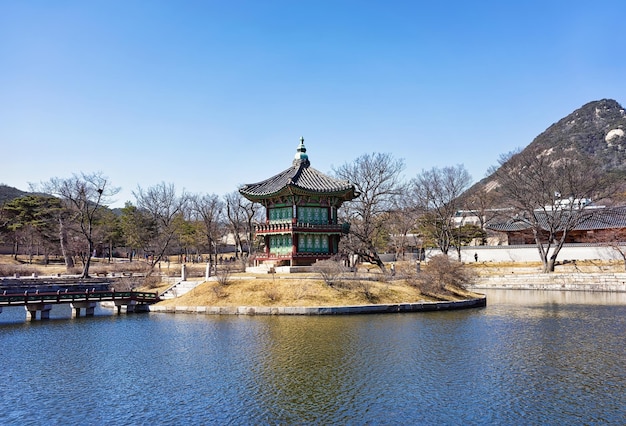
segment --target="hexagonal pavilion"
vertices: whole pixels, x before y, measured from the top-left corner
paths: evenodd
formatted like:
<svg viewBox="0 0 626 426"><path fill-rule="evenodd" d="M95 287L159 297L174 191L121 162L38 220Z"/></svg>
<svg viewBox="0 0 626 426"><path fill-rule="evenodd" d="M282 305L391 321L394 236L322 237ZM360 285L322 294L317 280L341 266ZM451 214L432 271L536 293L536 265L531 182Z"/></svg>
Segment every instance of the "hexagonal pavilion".
<svg viewBox="0 0 626 426"><path fill-rule="evenodd" d="M319 260L328 259L338 252L338 247L341 234L347 232L349 225L337 223L337 211L342 203L356 198L359 194L350 182L328 176L311 167L304 143L304 138L300 138L300 143L291 167L274 176L260 182L245 185L238 190L248 200L262 204L265 208L265 223L259 224L255 230L256 235L264 238L265 251L256 258L256 264L263 263L275 266L308 266Z"/></svg>

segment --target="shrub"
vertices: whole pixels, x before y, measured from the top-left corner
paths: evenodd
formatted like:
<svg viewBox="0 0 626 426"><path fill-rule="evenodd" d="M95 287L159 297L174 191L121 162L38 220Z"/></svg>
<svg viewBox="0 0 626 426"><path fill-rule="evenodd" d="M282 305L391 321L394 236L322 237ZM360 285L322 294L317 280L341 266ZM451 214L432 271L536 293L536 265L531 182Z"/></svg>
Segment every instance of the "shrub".
<svg viewBox="0 0 626 426"><path fill-rule="evenodd" d="M378 296L373 293L374 285L370 281L364 280L356 280L353 284L352 288L365 297L366 300L371 303L376 303L378 300Z"/></svg>
<svg viewBox="0 0 626 426"><path fill-rule="evenodd" d="M20 265L0 264L0 276L7 277L13 276L16 274L19 276L26 276L31 275L34 273L38 273L39 269L38 267L27 265Z"/></svg>
<svg viewBox="0 0 626 426"><path fill-rule="evenodd" d="M332 287L336 285L340 285L342 280L343 276L348 270L338 258L332 258L327 260L317 261L312 267L313 271L319 274L324 282L329 286Z"/></svg>
<svg viewBox="0 0 626 426"><path fill-rule="evenodd" d="M126 277L122 277L117 279L114 284L110 285L110 288L114 288L117 291L129 291L136 287L136 281L131 278Z"/></svg>
<svg viewBox="0 0 626 426"><path fill-rule="evenodd" d="M222 299L228 297L228 293L225 290L224 286L219 284L217 284L212 286L211 289L217 299Z"/></svg>
<svg viewBox="0 0 626 426"><path fill-rule="evenodd" d="M158 276L151 275L153 276L148 276L144 278L143 286L148 288L151 289L158 288L161 283L161 278Z"/></svg>
<svg viewBox="0 0 626 426"><path fill-rule="evenodd" d="M426 294L430 293L441 294L448 292L448 289L465 289L466 285L472 282L474 278L474 274L460 262L450 259L447 255L438 255L433 257L428 261L427 266L423 271L415 275L415 282L422 293Z"/></svg>
<svg viewBox="0 0 626 426"><path fill-rule="evenodd" d="M277 302L281 300L281 295L277 288L273 286L269 286L264 289L264 291L265 295L270 302Z"/></svg>
<svg viewBox="0 0 626 426"><path fill-rule="evenodd" d="M293 295L294 300L300 300L306 297L309 291L310 287L308 283L299 281L292 289Z"/></svg>
<svg viewBox="0 0 626 426"><path fill-rule="evenodd" d="M230 284L231 282L231 278L232 270L230 265L221 265L221 266L217 268L216 275L216 279L219 285L221 286L225 286Z"/></svg>

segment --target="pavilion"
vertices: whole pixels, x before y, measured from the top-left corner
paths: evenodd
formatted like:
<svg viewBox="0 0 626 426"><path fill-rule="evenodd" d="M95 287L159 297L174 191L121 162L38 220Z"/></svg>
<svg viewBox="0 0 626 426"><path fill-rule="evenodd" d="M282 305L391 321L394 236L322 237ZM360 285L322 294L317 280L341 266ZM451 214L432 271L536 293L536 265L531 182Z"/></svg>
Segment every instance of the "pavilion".
<svg viewBox="0 0 626 426"><path fill-rule="evenodd" d="M337 212L343 202L352 200L359 195L354 185L348 181L336 179L326 175L311 167L304 143L304 138L301 138L292 166L274 176L257 183L243 185L238 191L248 200L262 204L265 208L265 222L257 225L255 231L256 236L263 238L264 252L258 255L255 260L256 266L263 264L273 266L309 266L319 260L328 259L338 253L340 236L349 231L349 224L338 223Z"/></svg>

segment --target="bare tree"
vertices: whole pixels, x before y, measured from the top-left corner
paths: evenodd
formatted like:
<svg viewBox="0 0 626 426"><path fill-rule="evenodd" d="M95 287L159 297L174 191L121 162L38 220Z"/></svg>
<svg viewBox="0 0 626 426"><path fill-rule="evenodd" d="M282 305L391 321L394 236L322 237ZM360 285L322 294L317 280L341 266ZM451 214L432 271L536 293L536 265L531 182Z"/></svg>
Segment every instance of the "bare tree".
<svg viewBox="0 0 626 426"><path fill-rule="evenodd" d="M201 224L201 228L205 238L206 243L209 249L209 262L211 262L211 249L214 254L215 258L214 265L217 265L217 261L218 241L221 236L221 229L220 224L222 220L224 205L219 196L212 194L206 194L204 195L196 195L190 196L190 200L192 212L195 217Z"/></svg>
<svg viewBox="0 0 626 426"><path fill-rule="evenodd" d="M546 273L553 272L558 255L571 230L595 212L589 208L588 201L594 199L599 200L611 195L614 188L613 182L608 181L601 169L588 158L583 159L573 151L550 150L540 151L526 150L508 157L502 157L500 166L494 173L498 191L514 208L516 215L514 219L524 223L530 228Z"/></svg>
<svg viewBox="0 0 626 426"><path fill-rule="evenodd" d="M395 198L403 194L403 183L401 179L401 174L405 167L403 159L394 159L391 154L381 153L360 155L354 162L345 164L334 170L335 175L340 178L354 183L360 193L359 197L342 205L342 213L350 224L350 229L347 237L342 240L344 247L361 258L377 265L384 272L385 267L379 256L376 240L383 235L388 238L389 231L385 229L386 221L382 219L388 211L392 210Z"/></svg>
<svg viewBox="0 0 626 426"><path fill-rule="evenodd" d="M604 232L597 236L593 241L599 243L610 248L621 257L624 264L625 271L626 269L626 232L622 229L612 229Z"/></svg>
<svg viewBox="0 0 626 426"><path fill-rule="evenodd" d="M111 197L118 193L120 189L110 185L109 179L100 172L89 174L81 173L65 179L53 178L48 182L41 184L41 191L60 197L71 214L71 220L77 227L84 240L84 250L80 253L83 260L83 270L81 276L85 278L89 277L89 270L94 248L94 225L100 210ZM61 241L63 245L66 224L60 218Z"/></svg>
<svg viewBox="0 0 626 426"><path fill-rule="evenodd" d="M485 225L493 220L501 214L501 210L496 208L496 199L494 191L488 191L485 186L481 186L467 196L463 198L463 203L469 215L475 216L478 220L478 225L482 231L486 231ZM481 245L486 245L486 239L482 239Z"/></svg>
<svg viewBox="0 0 626 426"><path fill-rule="evenodd" d="M593 216L595 227L592 231L587 233L585 240L589 242L601 245L609 248L615 253L619 255L623 262L626 271L626 228L623 227L626 222L626 207L617 207L601 209Z"/></svg>
<svg viewBox="0 0 626 426"><path fill-rule="evenodd" d="M243 197L237 190L224 196L226 204L226 211L229 225L229 229L233 234L239 251L243 251L242 235L245 235L248 252L250 255L254 255L254 220L258 218L258 215L261 210L261 205L250 201Z"/></svg>
<svg viewBox="0 0 626 426"><path fill-rule="evenodd" d="M418 215L412 204L412 200L408 197L396 197L392 211L390 211L387 219L390 232L390 244L393 248L396 254L396 258L400 258L404 259L407 248L409 244L409 234L417 232Z"/></svg>
<svg viewBox="0 0 626 426"><path fill-rule="evenodd" d="M412 198L418 211L423 213L422 224L432 236L438 247L445 255L451 247L455 247L460 261L461 253L460 233L455 231L454 217L462 206L460 197L471 183L471 177L463 165L458 165L453 167L435 168L424 171L411 180Z"/></svg>
<svg viewBox="0 0 626 426"><path fill-rule="evenodd" d="M340 258L335 257L330 259L323 260L319 260L313 264L312 268L314 272L318 273L326 284L330 287L341 284L344 276L349 270L343 263Z"/></svg>
<svg viewBox="0 0 626 426"><path fill-rule="evenodd" d="M139 186L133 193L136 199L138 209L147 212L148 216L153 224L154 228L150 244L150 250L152 255L150 264L152 272L155 266L163 257L176 239L181 225L184 221L184 210L187 204L187 197L185 193L178 196L174 185L163 183L144 189Z"/></svg>

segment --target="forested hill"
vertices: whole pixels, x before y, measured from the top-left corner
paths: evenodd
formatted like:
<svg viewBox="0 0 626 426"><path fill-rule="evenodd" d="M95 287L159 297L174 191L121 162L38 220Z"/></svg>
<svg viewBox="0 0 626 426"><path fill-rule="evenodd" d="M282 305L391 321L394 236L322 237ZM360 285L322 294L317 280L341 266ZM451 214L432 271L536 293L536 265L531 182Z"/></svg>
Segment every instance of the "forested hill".
<svg viewBox="0 0 626 426"><path fill-rule="evenodd" d="M5 202L28 194L28 192L22 191L16 188L5 185L0 183L0 206L5 203Z"/></svg>

